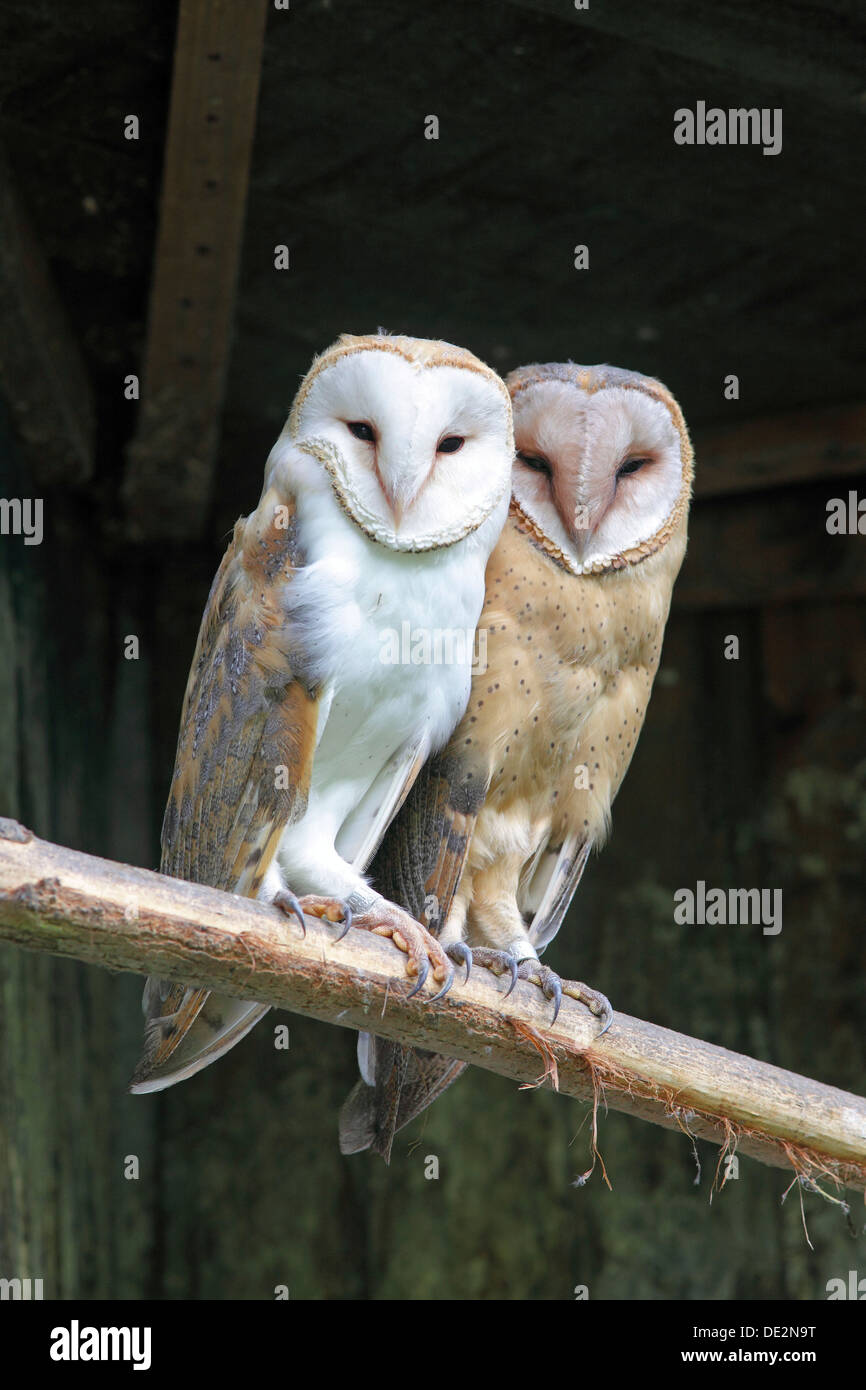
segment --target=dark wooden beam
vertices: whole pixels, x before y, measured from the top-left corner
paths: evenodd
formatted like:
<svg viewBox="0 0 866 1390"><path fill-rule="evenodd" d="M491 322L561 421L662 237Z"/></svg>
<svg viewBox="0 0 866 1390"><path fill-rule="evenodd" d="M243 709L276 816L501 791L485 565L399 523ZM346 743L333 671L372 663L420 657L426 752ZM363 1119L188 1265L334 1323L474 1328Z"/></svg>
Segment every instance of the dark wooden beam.
<svg viewBox="0 0 866 1390"><path fill-rule="evenodd" d="M771 5L757 5L751 0L666 0L663 6L647 4L645 0L591 0L587 9L576 10L571 0L509 0L516 6L678 56L695 65L696 79L704 68L716 69L742 86L746 83L754 88L754 98L736 104L765 105L758 96L769 85L810 93L826 105L844 107L854 112L862 110L862 75L863 37L857 0L835 0L819 9L803 5L797 0L777 0ZM694 94L715 104L704 83Z"/></svg>
<svg viewBox="0 0 866 1390"><path fill-rule="evenodd" d="M866 596L866 538L858 534L831 534L826 530L828 500L833 497L848 498L848 485L818 485L744 497L724 497L694 504L689 525L689 546L684 566L673 593L678 607L699 609L748 607L810 599L819 601Z"/></svg>
<svg viewBox="0 0 866 1390"><path fill-rule="evenodd" d="M181 0L175 56L158 234L152 283L141 404L136 436L128 450L128 468L124 489L130 534L141 539L187 539L199 535L210 497L227 369L258 95L268 0Z"/></svg>
<svg viewBox="0 0 866 1390"><path fill-rule="evenodd" d="M95 413L91 389L80 353L53 284L50 272L17 194L5 159L0 153L0 385L38 485L57 483L81 483L92 475Z"/></svg>
<svg viewBox="0 0 866 1390"><path fill-rule="evenodd" d="M785 413L694 432L696 467L695 496L703 498L842 477L866 475L866 406L860 403Z"/></svg>

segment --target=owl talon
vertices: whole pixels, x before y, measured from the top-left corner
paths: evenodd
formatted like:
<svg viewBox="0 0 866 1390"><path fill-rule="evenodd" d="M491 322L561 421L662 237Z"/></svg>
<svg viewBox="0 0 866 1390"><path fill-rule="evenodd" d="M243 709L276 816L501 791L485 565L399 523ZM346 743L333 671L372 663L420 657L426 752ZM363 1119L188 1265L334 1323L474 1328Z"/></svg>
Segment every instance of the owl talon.
<svg viewBox="0 0 866 1390"><path fill-rule="evenodd" d="M408 955L407 969L409 974L418 977L407 997L412 998L421 991L432 970L432 977L441 988L426 1002L431 1003L445 996L452 986L454 974L453 968L443 948L432 934L406 912L392 904L383 901L353 919L353 925L359 929L371 931L378 935L391 937L397 947Z"/></svg>
<svg viewBox="0 0 866 1390"><path fill-rule="evenodd" d="M424 1002L432 1003L437 1001L445 996L450 990L454 981L454 973L453 969L449 969L445 982L437 993Z"/></svg>
<svg viewBox="0 0 866 1390"><path fill-rule="evenodd" d="M547 996L553 998L554 1004L553 1022L555 1023L558 1017L560 1011L562 1000L562 992L559 980L557 978L552 996Z"/></svg>
<svg viewBox="0 0 866 1390"><path fill-rule="evenodd" d="M345 916L342 928L335 939L338 943L348 934L353 922L353 912L347 901L345 904Z"/></svg>
<svg viewBox="0 0 866 1390"><path fill-rule="evenodd" d="M287 914L291 914L297 917L301 924L305 936L306 932L304 918L305 913L329 922L341 922L342 929L337 941L349 930L353 919L352 909L347 901L315 895L307 895L299 899L289 890L282 890L273 898L273 904Z"/></svg>
<svg viewBox="0 0 866 1390"><path fill-rule="evenodd" d="M515 959L513 964L511 967L511 981L508 988L505 992L504 998L507 998L511 994L515 987L519 976L519 970L518 963Z"/></svg>
<svg viewBox="0 0 866 1390"><path fill-rule="evenodd" d="M306 936L306 929L303 909L301 903L295 894L288 890L282 890L275 895L271 904L288 916L295 916L299 923L304 937Z"/></svg>
<svg viewBox="0 0 866 1390"><path fill-rule="evenodd" d="M532 957L520 962L519 971L520 978L536 984L542 991L546 998L554 1001L554 1010L552 1022L556 1022L561 1006L563 991L563 984L558 975L548 967L544 966L536 958Z"/></svg>
<svg viewBox="0 0 866 1390"><path fill-rule="evenodd" d="M417 982L414 987L406 997L411 998L418 994L426 981L429 971L429 964L425 959L421 964L418 974Z"/></svg>
<svg viewBox="0 0 866 1390"><path fill-rule="evenodd" d="M481 947L483 948L472 948L472 958L473 964L478 964L489 970L497 976L504 974L506 970L510 972L511 978L509 986L502 998L507 998L516 986L519 972L519 964L516 958L509 952Z"/></svg>
<svg viewBox="0 0 866 1390"><path fill-rule="evenodd" d="M469 981L473 957L471 949L462 941L458 941L445 948L446 954L453 961L458 965L465 964L466 970L466 974L464 983Z"/></svg>
<svg viewBox="0 0 866 1390"><path fill-rule="evenodd" d="M593 1015L601 1019L602 1025L597 1036L601 1037L607 1032L613 1022L613 1008L605 995L577 981L561 980L563 994L575 999L584 1004Z"/></svg>

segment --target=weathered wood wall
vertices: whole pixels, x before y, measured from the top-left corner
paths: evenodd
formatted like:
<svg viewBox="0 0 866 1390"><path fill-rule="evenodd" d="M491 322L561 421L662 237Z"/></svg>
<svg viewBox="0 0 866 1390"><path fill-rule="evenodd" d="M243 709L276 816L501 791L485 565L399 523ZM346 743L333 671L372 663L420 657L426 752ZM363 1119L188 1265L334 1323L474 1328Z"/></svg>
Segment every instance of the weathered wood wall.
<svg viewBox="0 0 866 1390"><path fill-rule="evenodd" d="M0 947L0 1273L7 1278L43 1278L45 1298L139 1293L147 1270L155 1204L154 1189L123 1181L123 1157L133 1151L146 1158L153 1152L154 1124L124 1093L128 1059L138 1040L137 982ZM151 857L152 831L146 761L149 693L147 677L131 683L121 655L124 607L122 578L94 542L93 514L73 494L44 489L16 450L5 410L0 417L0 497L44 497L45 535L41 545L26 546L21 536L0 536L0 805L26 824L43 826L64 843L146 862Z"/></svg>

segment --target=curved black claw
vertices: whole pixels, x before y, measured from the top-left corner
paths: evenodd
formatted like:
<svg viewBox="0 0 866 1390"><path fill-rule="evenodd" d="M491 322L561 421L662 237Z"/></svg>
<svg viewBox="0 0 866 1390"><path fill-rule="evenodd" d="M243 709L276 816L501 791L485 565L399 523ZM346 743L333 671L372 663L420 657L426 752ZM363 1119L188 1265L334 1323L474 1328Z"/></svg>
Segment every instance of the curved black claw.
<svg viewBox="0 0 866 1390"><path fill-rule="evenodd" d="M471 967L473 958L471 949L462 940L444 948L446 955L458 965L465 964L466 970L465 983L470 979Z"/></svg>
<svg viewBox="0 0 866 1390"><path fill-rule="evenodd" d="M507 965L510 969L511 975L511 982L503 997L507 998L515 987L519 976L519 964L515 957L511 956L507 953L501 953L505 956Z"/></svg>
<svg viewBox="0 0 866 1390"><path fill-rule="evenodd" d="M561 978L552 970L543 965L535 958L529 958L520 962L519 971L520 978L534 982L539 986L547 999L552 999L554 1003L554 1010L552 1022L556 1022L561 1006L563 994Z"/></svg>
<svg viewBox="0 0 866 1390"><path fill-rule="evenodd" d="M302 907L296 895L288 890L281 890L273 897L272 904L288 916L293 915L297 918L304 936L306 935L305 921Z"/></svg>
<svg viewBox="0 0 866 1390"><path fill-rule="evenodd" d="M598 994L598 1000L601 1006L599 1010L594 1009L590 1004L591 1012L595 1013L602 1021L602 1026L598 1035L600 1037L604 1035L610 1027L613 1021L613 1009L607 997L597 992Z"/></svg>
<svg viewBox="0 0 866 1390"><path fill-rule="evenodd" d="M551 972L553 975L549 990L543 986L545 996L549 999L553 999L554 1003L553 1022L555 1023L561 1007L562 999L562 991L561 982L558 976Z"/></svg>
<svg viewBox="0 0 866 1390"><path fill-rule="evenodd" d="M454 969L450 967L445 980L439 991L423 1002L432 1003L442 998L448 993L452 986L454 981Z"/></svg>
<svg viewBox="0 0 866 1390"><path fill-rule="evenodd" d="M548 996L553 998L554 1004L553 1022L556 1022L561 1007L562 999L562 993L561 986L558 976L555 982L553 994Z"/></svg>
<svg viewBox="0 0 866 1390"><path fill-rule="evenodd" d="M519 966L516 957L505 951L482 947L472 949L472 962L490 970L498 976L508 970L511 976L511 983L502 998L507 998L513 990L517 982Z"/></svg>
<svg viewBox="0 0 866 1390"><path fill-rule="evenodd" d="M344 918L341 929L335 940L337 942L341 941L347 934L351 927L353 919L353 911L348 901L343 901L341 905L344 913Z"/></svg>
<svg viewBox="0 0 866 1390"><path fill-rule="evenodd" d="M419 992L423 987L429 973L429 962L424 958L419 974L418 979L416 984L406 997L411 998Z"/></svg>

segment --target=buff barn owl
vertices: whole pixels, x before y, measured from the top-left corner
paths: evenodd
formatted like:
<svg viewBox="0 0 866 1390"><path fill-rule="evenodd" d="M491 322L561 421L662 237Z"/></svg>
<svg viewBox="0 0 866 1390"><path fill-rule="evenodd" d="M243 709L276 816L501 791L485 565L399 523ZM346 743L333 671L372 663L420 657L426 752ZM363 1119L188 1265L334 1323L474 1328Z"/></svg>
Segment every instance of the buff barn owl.
<svg viewBox="0 0 866 1390"><path fill-rule="evenodd" d="M175 771L162 827L162 872L272 903L303 923L302 910L343 924L391 935L408 955L407 970L420 990L430 969L444 993L454 970L442 947L422 925L369 887L363 873L426 757L444 745L464 710L470 693L472 640L483 602L485 565L506 519L514 449L509 392L498 376L470 353L451 344L382 334L342 338L313 362L266 466L263 492L255 512L239 521L213 584L199 633L183 707ZM156 1091L191 1076L243 1038L268 1008L149 978L144 991L145 1049L130 1086L134 1092ZM392 635L432 628L469 633L469 642L450 644L451 664L395 661Z"/></svg>
<svg viewBox="0 0 866 1390"><path fill-rule="evenodd" d="M600 848L609 833L611 805L631 760L647 709L675 581L685 553L693 471L691 446L679 406L664 386L649 377L608 366L582 367L570 363L527 366L510 374L516 449L509 519L488 566L480 633L486 634L487 668L475 674L468 708L445 750L427 762L373 864L373 880L387 896L427 922L454 960L479 963L501 973L536 981L559 1012L562 991L586 1003L608 1027L612 1015L607 999L584 985L561 980L537 959L559 930L592 850ZM433 1101L465 1067L463 1063L362 1035L359 1044L360 1079L341 1111L340 1140L344 1153L371 1147L388 1160L394 1133Z"/></svg>

